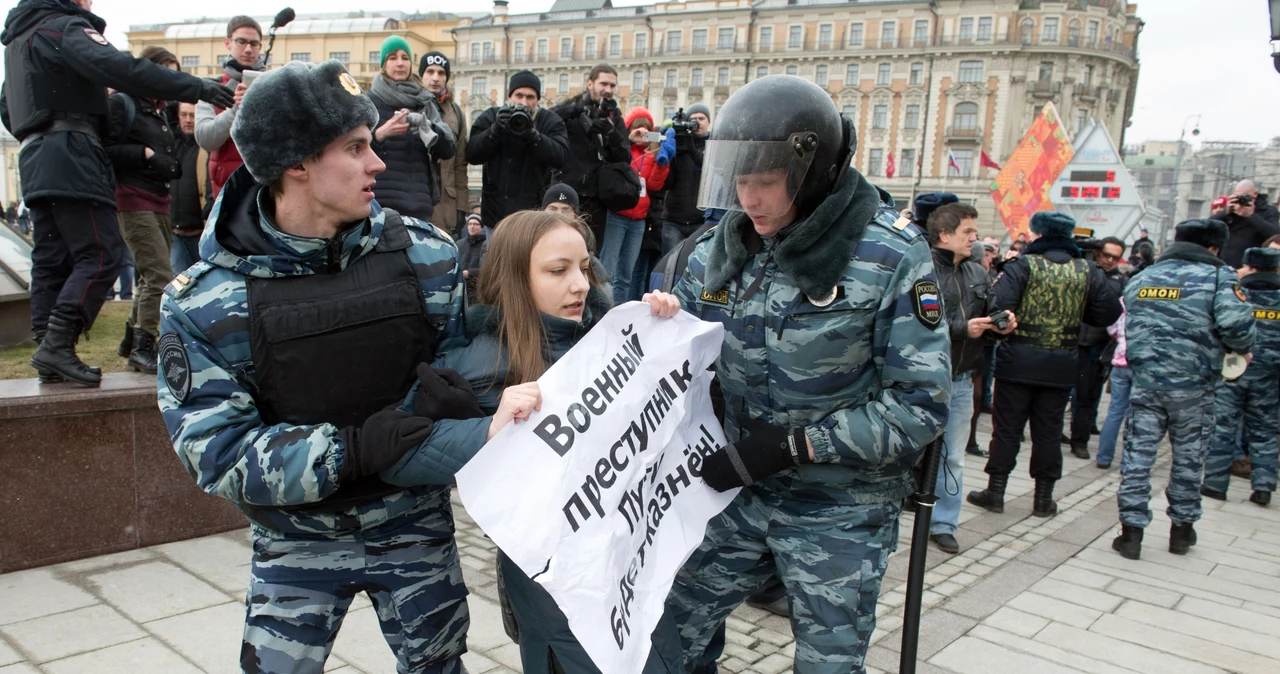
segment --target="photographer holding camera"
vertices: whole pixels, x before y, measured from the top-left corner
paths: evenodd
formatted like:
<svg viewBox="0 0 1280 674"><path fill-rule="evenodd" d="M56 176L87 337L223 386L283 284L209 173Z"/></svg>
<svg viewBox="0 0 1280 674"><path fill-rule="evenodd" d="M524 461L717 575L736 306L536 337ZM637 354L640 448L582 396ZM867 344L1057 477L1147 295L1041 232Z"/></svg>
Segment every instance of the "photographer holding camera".
<svg viewBox="0 0 1280 674"><path fill-rule="evenodd" d="M466 159L471 165L483 165L481 212L483 226L490 228L515 211L539 208L543 194L551 183L551 171L564 166L570 148L564 121L552 110L540 109L541 81L532 71L522 70L511 76L508 85L508 101L506 105L493 107L481 113L472 125Z"/></svg>
<svg viewBox="0 0 1280 674"><path fill-rule="evenodd" d="M1244 252L1251 247L1261 247L1268 238L1280 233L1280 228L1258 211L1258 198L1256 185L1250 180L1243 180L1236 185L1224 212L1210 218L1227 223L1229 238L1220 253L1220 258L1228 265L1237 269L1242 266Z"/></svg>
<svg viewBox="0 0 1280 674"><path fill-rule="evenodd" d="M553 111L563 119L568 133L568 157L561 173L560 181L574 188L581 199L580 212L587 221L598 243L604 241L607 207L599 199L597 182L600 169L607 163L629 163L631 159L624 118L614 98L617 85L617 71L607 64L599 64L590 71L585 92L554 107Z"/></svg>
<svg viewBox="0 0 1280 674"><path fill-rule="evenodd" d="M667 192L662 217L662 251L664 255L686 238L701 227L705 220L703 211L697 205L704 151L710 128L710 110L705 104L697 103L677 112L667 133L675 139L676 153L666 185Z"/></svg>
<svg viewBox="0 0 1280 674"><path fill-rule="evenodd" d="M439 160L452 158L456 150L454 134L443 120L440 106L434 94L426 89L418 75L413 73L414 61L408 42L399 35L391 35L383 43L381 49L381 74L374 78L369 96L379 113L379 125L374 133L372 149L386 165L386 170L376 177L375 193L380 204L404 215L427 221L431 221L434 206L441 198ZM456 213L444 213L442 228L449 232L456 218Z"/></svg>

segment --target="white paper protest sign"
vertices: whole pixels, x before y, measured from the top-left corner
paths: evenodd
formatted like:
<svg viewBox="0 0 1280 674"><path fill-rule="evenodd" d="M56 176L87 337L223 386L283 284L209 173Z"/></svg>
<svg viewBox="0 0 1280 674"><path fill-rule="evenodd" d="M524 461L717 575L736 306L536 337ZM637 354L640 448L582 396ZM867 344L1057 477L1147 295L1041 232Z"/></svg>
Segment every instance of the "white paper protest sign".
<svg viewBox="0 0 1280 674"><path fill-rule="evenodd" d="M682 312L671 320L651 316L648 304L632 302L610 311L582 340L539 379L543 407L528 420L502 429L457 475L459 494L470 516L525 573L543 585L567 617L570 628L601 671L613 674L639 674L649 653L650 639L677 571L703 540L707 522L730 504L737 490L718 494L700 479L701 460L725 443L710 402L711 365L720 352L724 328Z"/></svg>

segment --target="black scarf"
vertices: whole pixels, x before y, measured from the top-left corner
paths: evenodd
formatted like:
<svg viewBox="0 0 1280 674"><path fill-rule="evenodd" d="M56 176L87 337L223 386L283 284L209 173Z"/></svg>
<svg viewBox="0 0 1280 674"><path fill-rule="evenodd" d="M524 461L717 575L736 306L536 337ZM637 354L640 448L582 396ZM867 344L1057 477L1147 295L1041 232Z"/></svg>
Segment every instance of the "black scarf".
<svg viewBox="0 0 1280 674"><path fill-rule="evenodd" d="M1167 260L1180 260L1222 266L1226 263L1200 245L1187 242L1175 242L1166 249L1159 258L1158 263Z"/></svg>
<svg viewBox="0 0 1280 674"><path fill-rule="evenodd" d="M415 76L411 75L408 79L401 81L392 80L383 73L374 78L370 93L374 95L395 110L406 109L416 112L427 112L432 121L440 121L438 105L428 110L428 102L434 101L434 96L421 85L421 81Z"/></svg>
<svg viewBox="0 0 1280 674"><path fill-rule="evenodd" d="M1057 250L1067 252L1074 258L1082 258L1082 252L1072 239L1064 237L1043 236L1024 246L1023 255L1042 255L1047 252Z"/></svg>

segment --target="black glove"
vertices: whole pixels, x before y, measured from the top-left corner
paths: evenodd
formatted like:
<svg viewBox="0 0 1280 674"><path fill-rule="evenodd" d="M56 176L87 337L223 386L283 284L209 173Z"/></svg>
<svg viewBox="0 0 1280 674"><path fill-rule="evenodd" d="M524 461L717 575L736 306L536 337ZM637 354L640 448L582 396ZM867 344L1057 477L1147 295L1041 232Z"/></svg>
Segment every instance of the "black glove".
<svg viewBox="0 0 1280 674"><path fill-rule="evenodd" d="M559 115L563 120L568 120L576 118L583 114L584 110L583 106L578 103L571 103L560 108L561 112Z"/></svg>
<svg viewBox="0 0 1280 674"><path fill-rule="evenodd" d="M235 102L233 90L218 83L210 80L202 80L199 100L207 102L221 109L231 108Z"/></svg>
<svg viewBox="0 0 1280 674"><path fill-rule="evenodd" d="M508 106L503 106L498 109L496 115L496 125L501 129L505 131L509 128L509 122L514 111Z"/></svg>
<svg viewBox="0 0 1280 674"><path fill-rule="evenodd" d="M728 445L704 459L701 468L702 476L709 486L720 493L737 487L748 486L768 476L795 465L810 463L808 447L804 430L778 428L757 420L748 419L743 421L740 430L745 434L739 441Z"/></svg>
<svg viewBox="0 0 1280 674"><path fill-rule="evenodd" d="M687 154L692 152L694 148L693 135L689 132L682 132L677 130L675 137L675 142L677 154Z"/></svg>
<svg viewBox="0 0 1280 674"><path fill-rule="evenodd" d="M616 128L612 121L607 117L603 117L592 120L591 127L592 131L604 135L608 135L613 132L616 132Z"/></svg>
<svg viewBox="0 0 1280 674"><path fill-rule="evenodd" d="M522 141L529 145L536 145L542 137L540 133L535 129L531 128L525 135L520 137Z"/></svg>
<svg viewBox="0 0 1280 674"><path fill-rule="evenodd" d="M404 454L420 445L430 434L434 423L431 419L419 417L393 409L386 409L372 414L359 428L347 427L338 431L346 449L339 473L339 485L345 485L359 478L377 474L393 466Z"/></svg>
<svg viewBox="0 0 1280 674"><path fill-rule="evenodd" d="M178 161L171 156L165 153L153 151L152 156L146 160L147 166L159 174L172 178L178 178L181 174L181 167Z"/></svg>
<svg viewBox="0 0 1280 674"><path fill-rule="evenodd" d="M417 371L420 387L414 398L413 409L416 416L435 420L444 419L466 419L479 418L487 416L479 405L468 381L460 374L454 370L445 368L434 368L425 362L418 366Z"/></svg>

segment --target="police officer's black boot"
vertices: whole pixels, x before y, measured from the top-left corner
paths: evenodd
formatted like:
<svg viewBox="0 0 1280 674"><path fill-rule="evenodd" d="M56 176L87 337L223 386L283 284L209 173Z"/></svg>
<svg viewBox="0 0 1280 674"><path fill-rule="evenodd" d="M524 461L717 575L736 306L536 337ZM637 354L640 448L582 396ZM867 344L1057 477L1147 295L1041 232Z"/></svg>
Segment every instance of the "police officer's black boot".
<svg viewBox="0 0 1280 674"><path fill-rule="evenodd" d="M1202 486L1199 493L1204 497L1221 501L1226 501L1226 492L1214 490L1206 486Z"/></svg>
<svg viewBox="0 0 1280 674"><path fill-rule="evenodd" d="M971 491L967 496L967 501L972 504L980 506L993 513L1003 513L1004 507L1004 496L1008 481L1008 475L997 475L990 475L987 489L980 491Z"/></svg>
<svg viewBox="0 0 1280 674"><path fill-rule="evenodd" d="M101 382L101 372L90 368L80 360L75 351L75 345L84 323L78 318L68 318L55 314L50 316L45 333L36 352L29 362L42 376L47 377L55 375L85 387L98 387Z"/></svg>
<svg viewBox="0 0 1280 674"><path fill-rule="evenodd" d="M1192 523L1187 523L1183 524L1171 524L1170 534L1169 551L1171 554L1183 555L1187 553L1190 547L1194 546L1197 542L1197 538Z"/></svg>
<svg viewBox="0 0 1280 674"><path fill-rule="evenodd" d="M38 374L38 382L41 384L48 384L61 383L66 381L66 379L52 370L47 368L37 368ZM46 330L37 330L34 334L34 338L37 345L41 344L46 333ZM101 375L101 368L94 366L86 366L93 374Z"/></svg>
<svg viewBox="0 0 1280 674"><path fill-rule="evenodd" d="M135 337L133 326L126 320L124 333L121 342L117 348L117 355L123 358L129 358L133 350Z"/></svg>
<svg viewBox="0 0 1280 674"><path fill-rule="evenodd" d="M1045 518L1055 516L1058 512L1058 508L1056 503L1053 499L1052 492L1056 481L1047 479L1037 479L1035 484L1032 516Z"/></svg>
<svg viewBox="0 0 1280 674"><path fill-rule="evenodd" d="M156 337L146 330L138 329L134 331L133 349L128 358L128 365L130 369L147 374L155 374L157 370Z"/></svg>
<svg viewBox="0 0 1280 674"><path fill-rule="evenodd" d="M1271 492L1263 490L1254 490L1249 499L1251 502L1264 507L1269 505L1271 501Z"/></svg>
<svg viewBox="0 0 1280 674"><path fill-rule="evenodd" d="M1140 557L1141 543L1143 539L1144 530L1138 527L1127 525L1122 525L1122 531L1121 535L1114 539L1112 544L1112 548L1121 554L1122 557L1132 560L1138 560Z"/></svg>

